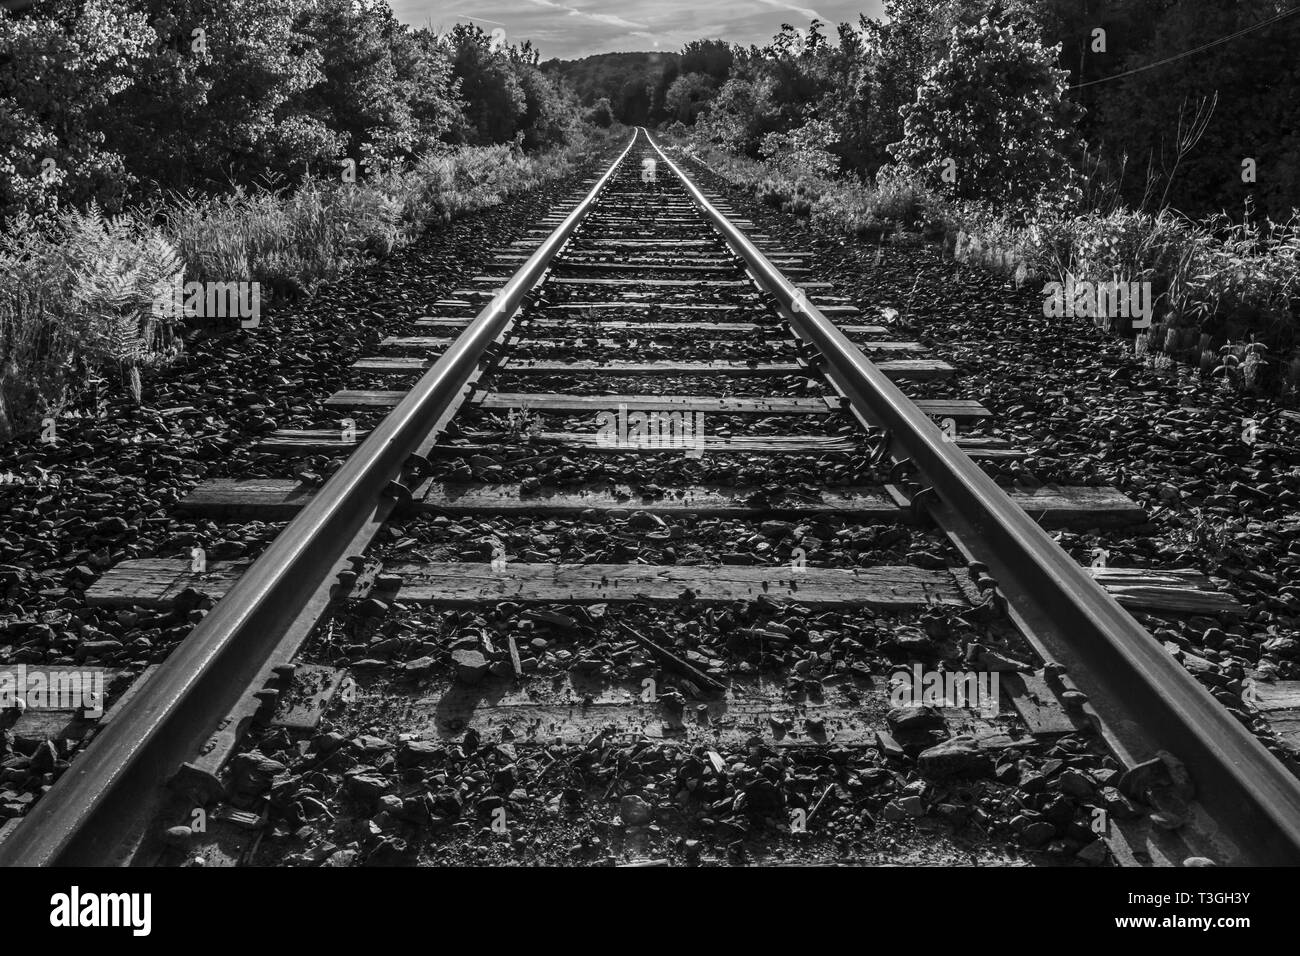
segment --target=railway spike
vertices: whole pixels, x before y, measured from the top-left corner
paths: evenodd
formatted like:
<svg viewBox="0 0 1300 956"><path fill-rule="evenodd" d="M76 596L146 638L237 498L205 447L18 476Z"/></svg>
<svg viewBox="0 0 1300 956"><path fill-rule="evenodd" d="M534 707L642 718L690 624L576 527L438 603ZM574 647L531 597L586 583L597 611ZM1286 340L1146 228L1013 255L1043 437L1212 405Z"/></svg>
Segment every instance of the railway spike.
<svg viewBox="0 0 1300 956"><path fill-rule="evenodd" d="M404 508L409 507L413 499L411 490L399 480L393 480L388 483L383 492L384 496L397 502L398 508Z"/></svg>
<svg viewBox="0 0 1300 956"><path fill-rule="evenodd" d="M919 522L923 515L929 516L928 502L938 500L938 492L931 486L926 486L914 494L911 500L910 507L913 518Z"/></svg>
<svg viewBox="0 0 1300 956"><path fill-rule="evenodd" d="M891 468L889 474L889 482L893 484L902 484L907 474L914 470L913 461L909 458L901 458ZM888 431L885 437L882 441L882 446L888 445Z"/></svg>

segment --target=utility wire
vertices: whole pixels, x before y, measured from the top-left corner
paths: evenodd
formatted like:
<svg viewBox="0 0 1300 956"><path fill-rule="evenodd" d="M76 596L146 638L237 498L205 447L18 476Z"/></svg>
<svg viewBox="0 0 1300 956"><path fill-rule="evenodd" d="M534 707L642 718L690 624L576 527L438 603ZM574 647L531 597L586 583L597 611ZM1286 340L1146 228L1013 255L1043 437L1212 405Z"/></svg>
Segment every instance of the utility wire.
<svg viewBox="0 0 1300 956"><path fill-rule="evenodd" d="M1204 51L1275 23L1300 12L1300 6L1282 12L1253 25L1170 57L1136 68L1110 76L1070 86L1069 90L1079 89L1137 74Z"/></svg>

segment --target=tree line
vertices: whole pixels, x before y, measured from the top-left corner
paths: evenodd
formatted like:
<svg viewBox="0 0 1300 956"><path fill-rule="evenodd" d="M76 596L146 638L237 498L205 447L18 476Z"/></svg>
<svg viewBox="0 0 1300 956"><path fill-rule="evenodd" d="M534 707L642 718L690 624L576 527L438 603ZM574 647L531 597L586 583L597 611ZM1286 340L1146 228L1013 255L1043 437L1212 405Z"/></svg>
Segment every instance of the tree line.
<svg viewBox="0 0 1300 956"><path fill-rule="evenodd" d="M887 0L882 20L862 16L833 30L817 20L805 27L785 25L768 45L744 47L713 38L688 44L678 56L636 54L543 65L550 74L574 79L582 102L623 122L695 126L719 146L757 159L780 138L831 154L839 172L869 180L901 163L920 164L937 180L949 158L955 162L953 193L974 197L1033 192L1033 182L1074 171L1092 200L1136 208L1170 206L1195 217L1242 210L1246 201L1279 219L1300 203L1300 126L1300 16L1289 17L1296 0L897 0ZM982 129L980 114L1000 113L1006 129Z"/></svg>
<svg viewBox="0 0 1300 956"><path fill-rule="evenodd" d="M443 34L398 23L385 0L43 0L31 9L14 15L0 10L0 221L22 214L38 217L92 201L109 211L175 190L220 191L239 185L295 183L307 175L334 177L347 166L363 175L447 148L512 143L529 152L564 142L580 117L574 95L541 70L535 48L462 24Z"/></svg>

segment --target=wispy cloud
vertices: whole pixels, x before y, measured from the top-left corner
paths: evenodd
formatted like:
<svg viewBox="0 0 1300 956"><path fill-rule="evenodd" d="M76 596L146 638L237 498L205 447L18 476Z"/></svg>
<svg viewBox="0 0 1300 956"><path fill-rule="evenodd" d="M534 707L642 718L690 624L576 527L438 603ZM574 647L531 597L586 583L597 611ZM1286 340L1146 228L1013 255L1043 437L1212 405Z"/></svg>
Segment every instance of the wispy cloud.
<svg viewBox="0 0 1300 956"><path fill-rule="evenodd" d="M535 5L558 10L565 11L568 15L582 17L594 22L632 29L649 29L648 25L627 20L613 14L589 13L571 6L551 0L527 0Z"/></svg>
<svg viewBox="0 0 1300 956"><path fill-rule="evenodd" d="M758 2L770 7L776 8L798 13L802 16L810 20L817 19L825 21L827 19L814 9L787 2L784 0L758 0Z"/></svg>
<svg viewBox="0 0 1300 956"><path fill-rule="evenodd" d="M719 38L746 46L767 44L785 21L803 27L814 17L830 24L857 21L858 13L882 17L883 0L816 0L817 7L805 6L810 0L572 0L388 0L399 20L444 30L456 23L473 20L506 29L509 42L532 40L545 57L575 58L601 52L622 51L674 51L693 39Z"/></svg>

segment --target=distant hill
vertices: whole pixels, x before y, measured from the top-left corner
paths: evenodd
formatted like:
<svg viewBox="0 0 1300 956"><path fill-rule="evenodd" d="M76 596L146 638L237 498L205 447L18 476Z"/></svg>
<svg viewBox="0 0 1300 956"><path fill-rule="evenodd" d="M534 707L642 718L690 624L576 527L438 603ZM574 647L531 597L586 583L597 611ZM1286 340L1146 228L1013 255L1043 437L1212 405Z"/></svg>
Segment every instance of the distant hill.
<svg viewBox="0 0 1300 956"><path fill-rule="evenodd" d="M663 91L679 73L680 54L665 52L599 53L576 60L549 59L540 65L544 72L563 79L576 93L583 104L589 105L601 97L608 97L620 119L626 122L645 122L650 113L659 107Z"/></svg>

